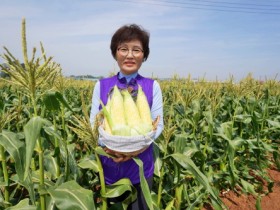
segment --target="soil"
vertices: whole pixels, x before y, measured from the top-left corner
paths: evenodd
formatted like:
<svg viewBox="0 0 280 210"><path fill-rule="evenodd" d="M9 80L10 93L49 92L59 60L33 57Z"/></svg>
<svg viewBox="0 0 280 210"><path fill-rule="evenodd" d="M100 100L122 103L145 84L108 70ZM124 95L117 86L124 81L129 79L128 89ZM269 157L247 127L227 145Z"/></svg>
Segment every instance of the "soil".
<svg viewBox="0 0 280 210"><path fill-rule="evenodd" d="M228 208L230 210L255 210L256 208L256 199L253 195L238 194L233 191L229 191L224 193L221 196L221 198L224 203ZM280 210L280 172L276 168L268 169L268 173L271 178L274 182L274 185L271 193L264 195L261 198L261 206L262 210ZM205 205L204 210L212 210L214 209L210 206L206 206Z"/></svg>

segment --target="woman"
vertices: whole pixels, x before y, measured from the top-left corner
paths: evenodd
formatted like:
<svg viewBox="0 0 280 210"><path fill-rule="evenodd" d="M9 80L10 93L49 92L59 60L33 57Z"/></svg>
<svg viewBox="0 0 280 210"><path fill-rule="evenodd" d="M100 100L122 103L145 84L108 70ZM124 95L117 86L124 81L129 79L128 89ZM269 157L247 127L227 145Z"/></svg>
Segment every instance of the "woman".
<svg viewBox="0 0 280 210"><path fill-rule="evenodd" d="M120 89L129 88L137 93L138 85L141 85L143 90L146 95L151 109L152 119L156 119L158 115L160 118L156 132L155 139L160 135L163 129L163 114L162 93L158 82L148 78L141 76L138 72L143 62L146 61L149 55L149 33L139 26L135 24L130 25L124 25L116 31L112 37L110 46L112 55L117 62L120 70L115 76L103 79L97 82L94 88L93 94L91 114L91 122L93 122L96 115L100 110L100 98L105 105L107 102L108 96L114 85L117 85ZM138 209L148 209L141 190L140 185L139 170L138 166L131 157L121 155L119 153L105 148L106 152L115 156L117 158L109 158L102 156L100 156L104 172L106 184L110 185L123 178L129 178L132 183L137 190L137 200L127 208L135 210ZM152 185L154 167L153 150L153 145L151 144L148 148L136 155L143 161L144 167L144 173L151 190ZM102 141L98 143L102 145Z"/></svg>

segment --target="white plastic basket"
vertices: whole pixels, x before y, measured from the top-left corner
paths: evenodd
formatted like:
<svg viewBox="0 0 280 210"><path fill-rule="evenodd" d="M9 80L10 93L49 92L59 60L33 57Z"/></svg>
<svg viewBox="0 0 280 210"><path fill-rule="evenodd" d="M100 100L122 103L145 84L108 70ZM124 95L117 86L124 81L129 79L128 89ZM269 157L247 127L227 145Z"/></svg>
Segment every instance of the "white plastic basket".
<svg viewBox="0 0 280 210"><path fill-rule="evenodd" d="M111 135L106 132L103 128L103 126L99 126L98 130L100 135L99 140L108 148L115 151L126 153L138 151L148 146L153 142L156 131L154 130L150 132L145 135L131 136L121 136Z"/></svg>

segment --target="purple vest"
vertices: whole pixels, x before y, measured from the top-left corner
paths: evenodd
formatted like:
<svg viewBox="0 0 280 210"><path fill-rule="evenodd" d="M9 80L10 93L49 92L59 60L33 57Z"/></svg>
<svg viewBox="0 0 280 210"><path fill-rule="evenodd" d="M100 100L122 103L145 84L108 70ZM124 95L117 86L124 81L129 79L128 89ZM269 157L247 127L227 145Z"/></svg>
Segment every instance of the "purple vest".
<svg viewBox="0 0 280 210"><path fill-rule="evenodd" d="M129 178L132 184L140 183L139 170L138 166L133 159L123 162L119 163L115 163L112 159L104 156L100 156L103 168L105 179L106 184L112 184L119 180L123 178ZM113 77L107 78L100 80L100 98L105 105L107 102L108 96L115 84L120 88L126 88L127 86L125 78L119 79L117 74ZM152 143L145 151L137 156L143 161L144 174L146 178L150 178L153 174L154 170L153 145L152 147ZM137 84L141 85L143 90L146 95L150 107L151 109L153 98L153 84L154 80L147 78L143 77L138 74L135 79L132 79L132 82L136 90L137 88Z"/></svg>

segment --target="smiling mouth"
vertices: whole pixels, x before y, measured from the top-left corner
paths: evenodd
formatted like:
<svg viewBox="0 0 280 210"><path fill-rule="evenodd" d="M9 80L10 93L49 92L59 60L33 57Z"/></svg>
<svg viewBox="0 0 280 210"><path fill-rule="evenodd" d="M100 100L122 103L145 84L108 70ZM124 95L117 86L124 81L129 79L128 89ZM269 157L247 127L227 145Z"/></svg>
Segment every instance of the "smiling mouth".
<svg viewBox="0 0 280 210"><path fill-rule="evenodd" d="M128 66L134 65L136 63L132 62L125 62L124 64Z"/></svg>

